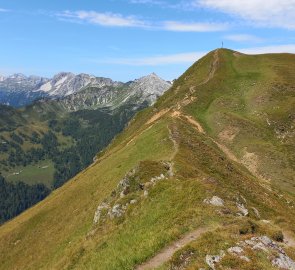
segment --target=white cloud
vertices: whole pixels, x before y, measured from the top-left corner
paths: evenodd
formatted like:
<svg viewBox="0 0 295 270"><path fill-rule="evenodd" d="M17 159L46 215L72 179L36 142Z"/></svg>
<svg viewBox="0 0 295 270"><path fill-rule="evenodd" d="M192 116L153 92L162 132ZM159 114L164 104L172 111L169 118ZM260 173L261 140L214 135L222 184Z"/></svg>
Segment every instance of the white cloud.
<svg viewBox="0 0 295 270"><path fill-rule="evenodd" d="M196 22L190 23L185 23L174 21L167 21L163 23L163 29L170 31L185 32L208 32L223 31L227 29L228 25L220 23L194 23Z"/></svg>
<svg viewBox="0 0 295 270"><path fill-rule="evenodd" d="M85 22L93 24L95 24L103 26L124 27L148 27L147 23L134 17L135 16L125 16L125 17L120 14L108 13L100 13L93 11L79 11L73 12L69 11L66 11L58 14L57 15L59 18L73 20L79 22Z"/></svg>
<svg viewBox="0 0 295 270"><path fill-rule="evenodd" d="M190 1L185 0L181 0L177 2L168 1L160 0L129 0L129 3L134 4L140 4L153 6L157 6L164 9L168 8L170 9L183 10L188 11L186 10L191 10L192 6L190 2Z"/></svg>
<svg viewBox="0 0 295 270"><path fill-rule="evenodd" d="M146 57L134 58L117 58L113 59L99 60L87 59L87 61L102 64L111 64L131 66L158 66L162 65L183 64L191 64L193 63L208 53L201 51L197 51L195 52L191 52L175 54ZM247 48L233 49L246 54L253 54L276 53L295 53L295 44L286 44L284 45L277 45L257 47Z"/></svg>
<svg viewBox="0 0 295 270"><path fill-rule="evenodd" d="M255 35L243 34L234 34L232 35L228 35L224 36L224 39L236 42L252 42L256 43L264 41L262 40L264 39L254 36Z"/></svg>
<svg viewBox="0 0 295 270"><path fill-rule="evenodd" d="M56 14L59 19L66 20L72 22L84 22L97 25L115 27L128 27L149 29L179 32L208 32L223 31L227 29L229 25L222 23L208 23L192 22L188 23L175 21L161 21L155 22L138 19L137 17L133 16L124 16L120 14L108 13L100 13L93 11L64 11L64 12Z"/></svg>
<svg viewBox="0 0 295 270"><path fill-rule="evenodd" d="M295 29L295 0L229 0L193 0L191 2L192 6L197 7L202 7L214 9L242 18L247 21L249 21L259 26L280 27L290 29Z"/></svg>
<svg viewBox="0 0 295 270"><path fill-rule="evenodd" d="M282 45L274 45L258 47L247 48L241 49L236 49L239 51L246 54L255 54L274 53L295 53L295 44L286 44Z"/></svg>
<svg viewBox="0 0 295 270"><path fill-rule="evenodd" d="M157 5L161 5L161 6L166 4L165 2L156 0L130 0L130 3L133 4L144 4Z"/></svg>
<svg viewBox="0 0 295 270"><path fill-rule="evenodd" d="M119 58L113 59L99 60L97 61L89 60L97 63L112 64L126 65L135 66L154 66L172 64L176 64L191 63L197 60L206 54L204 53L206 52L188 52L190 53L185 53L166 55L154 56L150 57L134 58Z"/></svg>
<svg viewBox="0 0 295 270"><path fill-rule="evenodd" d="M9 12L9 10L8 9L0 8L0 12Z"/></svg>

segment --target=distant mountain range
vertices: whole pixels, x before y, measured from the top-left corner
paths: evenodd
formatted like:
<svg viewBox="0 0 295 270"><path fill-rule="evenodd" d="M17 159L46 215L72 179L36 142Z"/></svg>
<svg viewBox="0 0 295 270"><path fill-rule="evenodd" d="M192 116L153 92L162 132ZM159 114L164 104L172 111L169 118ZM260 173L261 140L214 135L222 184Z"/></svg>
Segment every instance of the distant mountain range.
<svg viewBox="0 0 295 270"><path fill-rule="evenodd" d="M94 105L112 102L114 98L120 96L127 99L131 96L135 95L140 96L144 96L144 98L148 98L150 103L153 103L157 97L170 87L171 83L163 80L153 73L149 75L133 81L126 83L114 81L108 78L98 77L86 74L80 74L76 75L68 72L62 72L55 75L52 79L36 76L26 76L22 74L16 74L6 77L0 75L0 103L16 107L20 107L25 106L40 98L49 98L53 99L66 97L79 92L86 90L81 97L85 101ZM65 103L71 103L73 106L73 99L79 98L77 95L68 99ZM91 100L92 96L96 100ZM124 94L120 92L123 89ZM112 90L116 91L114 94Z"/></svg>
<svg viewBox="0 0 295 270"><path fill-rule="evenodd" d="M116 135L123 130L130 119L139 111L153 104L171 85L153 73L149 75L127 83L115 82L110 79L94 77L86 74L75 75L71 73L60 73L50 80L39 77L27 77L21 74L17 74L6 78L1 77L2 93L2 102L6 98L4 102L19 108L0 104L0 190L4 192L0 194L0 224L16 215L45 197L52 190L62 185L93 162L93 157L100 151L105 148ZM34 101L35 97L40 100Z"/></svg>

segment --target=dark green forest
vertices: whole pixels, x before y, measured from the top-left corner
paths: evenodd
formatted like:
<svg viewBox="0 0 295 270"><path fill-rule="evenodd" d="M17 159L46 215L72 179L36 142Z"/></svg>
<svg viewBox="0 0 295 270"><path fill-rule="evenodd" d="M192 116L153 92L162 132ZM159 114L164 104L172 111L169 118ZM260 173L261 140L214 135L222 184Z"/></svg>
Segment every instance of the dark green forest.
<svg viewBox="0 0 295 270"><path fill-rule="evenodd" d="M42 184L32 185L28 185L22 182L19 182L15 184L8 182L0 174L0 224L1 224L24 211L25 210L43 199L50 193L50 190Z"/></svg>
<svg viewBox="0 0 295 270"><path fill-rule="evenodd" d="M109 144L116 134L122 131L125 126L132 116L139 110L143 109L148 104L143 104L135 110L126 105L114 112L107 109L85 110L70 113L65 117L57 117L56 114L50 114L41 120L46 122L49 130L45 133L39 133L34 131L29 135L14 131L14 129L10 130L10 140L5 139L1 134L0 139L3 143L0 144L0 155L3 154L9 156L5 159L0 160L1 169L4 170L18 166L25 166L36 163L42 160L51 160L54 165L54 177L51 190L45 187L43 184L30 186L21 182L14 184L7 182L2 176L3 194L3 200L0 196L1 209L0 216L0 221L3 222L15 216L42 199L48 195L50 191L61 186L67 181L92 163L96 154ZM59 140L59 134L70 138L74 143L65 147ZM24 150L22 146L27 141L36 146Z"/></svg>

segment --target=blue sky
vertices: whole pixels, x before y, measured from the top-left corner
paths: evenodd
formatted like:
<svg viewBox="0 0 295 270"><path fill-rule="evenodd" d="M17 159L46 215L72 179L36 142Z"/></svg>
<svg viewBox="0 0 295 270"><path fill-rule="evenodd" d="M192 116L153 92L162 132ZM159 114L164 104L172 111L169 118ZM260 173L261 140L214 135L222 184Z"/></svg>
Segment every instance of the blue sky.
<svg viewBox="0 0 295 270"><path fill-rule="evenodd" d="M58 0L43 1L37 0L0 0L0 25L1 29L0 52L0 74L5 75L20 72L28 75L32 74L50 77L61 71L70 71L76 73L88 73L98 76L109 77L116 80L127 81L154 72L166 79L170 80L178 77L195 61L207 52L221 46L222 40L225 47L249 53L284 52L295 53L295 0L185 0L99 0L95 1L85 0L66 1Z"/></svg>

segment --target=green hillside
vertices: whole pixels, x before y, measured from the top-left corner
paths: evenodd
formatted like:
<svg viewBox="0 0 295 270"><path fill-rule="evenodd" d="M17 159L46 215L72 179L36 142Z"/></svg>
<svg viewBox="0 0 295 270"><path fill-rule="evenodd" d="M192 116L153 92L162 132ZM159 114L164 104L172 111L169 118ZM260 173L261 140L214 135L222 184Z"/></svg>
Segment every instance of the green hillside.
<svg viewBox="0 0 295 270"><path fill-rule="evenodd" d="M95 162L64 185L50 194L46 199L0 227L0 269L100 269L104 270L133 269L269 269L294 269L295 265L295 162L294 158L295 94L295 55L288 54L246 55L224 49L218 49L208 54L189 68L159 100L155 105L138 113L120 135L102 152L98 154Z"/></svg>
<svg viewBox="0 0 295 270"><path fill-rule="evenodd" d="M122 130L132 116L139 110L145 108L147 104L138 104L136 108L130 104L125 104L114 110L106 108L93 109L70 112L60 106L60 100L55 101L45 101L37 102L30 106L22 108L17 110L10 107L4 106L0 106L1 114L5 116L0 121L0 173L5 179L4 184L7 182L16 184L21 183L29 185L44 185L44 188L51 190L59 187L71 178L91 164L96 154L109 144L116 134ZM4 206L0 215L0 223L13 217L21 212L31 205L30 197L26 197L25 204L18 205L19 194L15 192L15 188L10 189L8 183L7 188L9 194L5 198L0 198L0 203ZM34 191L39 192L37 187ZM11 209L18 209L12 212ZM38 199L38 194L35 194Z"/></svg>

